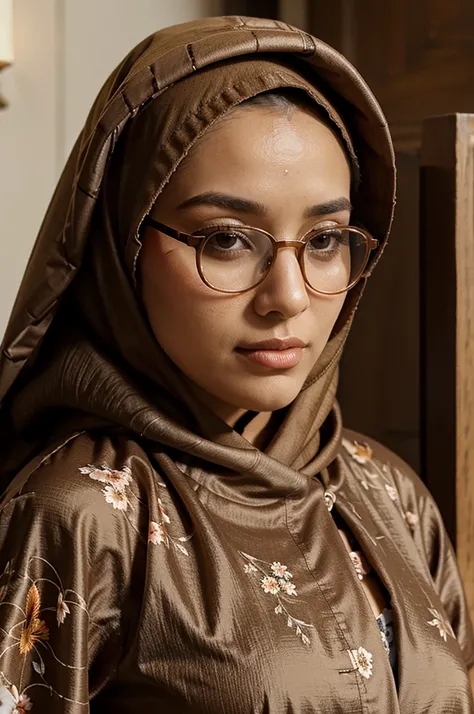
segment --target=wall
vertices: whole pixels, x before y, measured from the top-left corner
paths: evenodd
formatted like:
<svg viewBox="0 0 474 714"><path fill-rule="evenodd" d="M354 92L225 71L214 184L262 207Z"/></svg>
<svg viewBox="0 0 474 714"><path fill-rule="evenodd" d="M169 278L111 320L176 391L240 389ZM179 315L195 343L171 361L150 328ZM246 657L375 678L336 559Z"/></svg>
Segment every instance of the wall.
<svg viewBox="0 0 474 714"><path fill-rule="evenodd" d="M155 30L168 25L220 13L218 0L74 0L15 0L14 21L15 64L0 75L0 90L11 106L0 112L0 337L4 331L11 307L30 251L59 174L97 92L109 73L135 44Z"/></svg>

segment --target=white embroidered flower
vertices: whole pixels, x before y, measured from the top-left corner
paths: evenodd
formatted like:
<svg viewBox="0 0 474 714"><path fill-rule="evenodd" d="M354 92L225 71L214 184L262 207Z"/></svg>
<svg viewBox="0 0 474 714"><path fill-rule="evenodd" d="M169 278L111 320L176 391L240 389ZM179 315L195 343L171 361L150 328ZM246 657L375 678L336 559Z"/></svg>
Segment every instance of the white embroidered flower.
<svg viewBox="0 0 474 714"><path fill-rule="evenodd" d="M295 586L294 583L290 582L286 580L280 580L279 582L279 586L282 592L286 593L288 595L297 596L297 591Z"/></svg>
<svg viewBox="0 0 474 714"><path fill-rule="evenodd" d="M428 624L434 627L437 627L440 635L443 640L447 643L447 636L449 635L454 638L455 638L454 632L451 626L444 618L438 610L432 608L428 608L433 617L432 621L428 621Z"/></svg>
<svg viewBox="0 0 474 714"><path fill-rule="evenodd" d="M350 658L353 665L358 671L361 676L369 680L373 673L373 655L361 646L357 650L348 650Z"/></svg>
<svg viewBox="0 0 474 714"><path fill-rule="evenodd" d="M368 463L372 461L373 454L372 450L368 444L362 444L356 441L351 442L346 439L342 440L343 445L346 450L353 458L358 463L363 465Z"/></svg>
<svg viewBox="0 0 474 714"><path fill-rule="evenodd" d="M158 498L158 508L159 508L162 519L165 523L169 524L172 522L171 521L166 511L160 498Z"/></svg>
<svg viewBox="0 0 474 714"><path fill-rule="evenodd" d="M273 562L271 566L271 570L275 577L279 578L283 578L286 580L292 579L292 574L288 571L287 567L279 562Z"/></svg>
<svg viewBox="0 0 474 714"><path fill-rule="evenodd" d="M28 696L24 694L19 695L17 687L13 685L8 687L6 686L0 687L0 714L25 714L25 712L31 711L33 707L33 704Z"/></svg>
<svg viewBox="0 0 474 714"><path fill-rule="evenodd" d="M273 595L277 595L280 591L280 587L277 579L273 577L266 576L261 579L261 586L265 592Z"/></svg>
<svg viewBox="0 0 474 714"><path fill-rule="evenodd" d="M66 602L64 600L63 595L60 591L58 598L56 609L56 613L58 625L59 626L65 622L66 615L70 614L70 610Z"/></svg>
<svg viewBox="0 0 474 714"><path fill-rule="evenodd" d="M391 485L387 484L385 484L385 488L389 497L392 501L396 502L399 500L398 493L395 487Z"/></svg>
<svg viewBox="0 0 474 714"><path fill-rule="evenodd" d="M148 541L156 545L165 544L167 547L169 544L169 540L167 532L162 524L157 522L151 521L149 526L149 530Z"/></svg>
<svg viewBox="0 0 474 714"><path fill-rule="evenodd" d="M250 575L254 573L258 572L258 570L255 566L250 563L248 563L244 565L244 571L245 573Z"/></svg>
<svg viewBox="0 0 474 714"><path fill-rule="evenodd" d="M418 515L410 511L406 511L405 514L405 519L407 523L410 528L414 528L418 523L419 519Z"/></svg>
<svg viewBox="0 0 474 714"><path fill-rule="evenodd" d="M118 490L124 490L132 481L132 477L130 469L127 466L120 470L109 469L109 468L103 466L97 467L90 465L79 469L80 473L87 475L93 480L113 486Z"/></svg>
<svg viewBox="0 0 474 714"><path fill-rule="evenodd" d="M112 486L106 486L102 491L105 497L106 502L112 504L114 509L122 511L126 511L128 507L129 502L123 490L119 490Z"/></svg>

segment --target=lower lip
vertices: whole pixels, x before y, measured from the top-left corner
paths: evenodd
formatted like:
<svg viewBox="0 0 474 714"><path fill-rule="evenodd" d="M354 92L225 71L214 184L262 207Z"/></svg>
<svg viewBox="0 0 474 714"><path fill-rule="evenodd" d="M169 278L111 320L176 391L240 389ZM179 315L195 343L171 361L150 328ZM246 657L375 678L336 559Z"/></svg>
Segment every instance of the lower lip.
<svg viewBox="0 0 474 714"><path fill-rule="evenodd" d="M244 356L251 361L263 366L275 369L289 369L294 367L299 364L303 356L303 348L299 347L295 347L284 350L251 350L237 349L238 353Z"/></svg>

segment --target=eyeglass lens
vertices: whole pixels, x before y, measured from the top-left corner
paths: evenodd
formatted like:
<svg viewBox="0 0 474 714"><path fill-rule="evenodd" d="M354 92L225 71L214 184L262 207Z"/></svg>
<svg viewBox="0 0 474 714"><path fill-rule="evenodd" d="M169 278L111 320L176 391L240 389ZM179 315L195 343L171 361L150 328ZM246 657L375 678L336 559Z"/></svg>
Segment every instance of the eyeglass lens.
<svg viewBox="0 0 474 714"><path fill-rule="evenodd" d="M203 242L200 253L200 265L203 276L209 284L219 290L240 292L258 284L269 270L273 261L273 243L270 237L258 229L235 227L212 229ZM367 240L364 234L353 228L330 228L323 232L319 231L308 237L303 253L302 262L307 281L311 287L318 291L330 294L345 290L359 278L365 266L367 258Z"/></svg>

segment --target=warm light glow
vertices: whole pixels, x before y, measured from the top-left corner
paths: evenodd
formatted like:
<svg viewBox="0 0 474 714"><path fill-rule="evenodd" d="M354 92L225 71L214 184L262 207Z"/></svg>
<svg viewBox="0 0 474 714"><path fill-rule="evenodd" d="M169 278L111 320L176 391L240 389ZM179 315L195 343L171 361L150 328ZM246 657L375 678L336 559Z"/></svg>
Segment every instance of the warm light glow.
<svg viewBox="0 0 474 714"><path fill-rule="evenodd" d="M0 0L0 65L5 64L11 64L13 61L13 0Z"/></svg>

